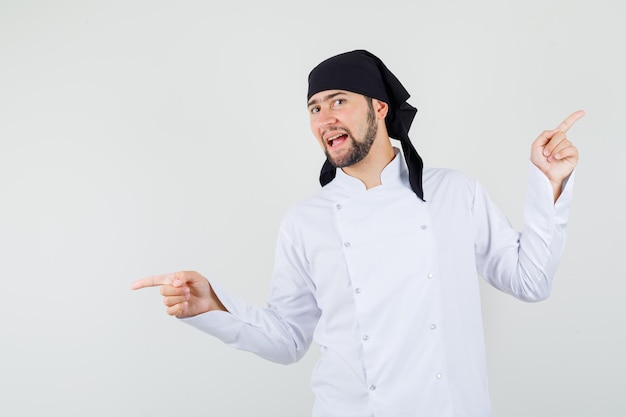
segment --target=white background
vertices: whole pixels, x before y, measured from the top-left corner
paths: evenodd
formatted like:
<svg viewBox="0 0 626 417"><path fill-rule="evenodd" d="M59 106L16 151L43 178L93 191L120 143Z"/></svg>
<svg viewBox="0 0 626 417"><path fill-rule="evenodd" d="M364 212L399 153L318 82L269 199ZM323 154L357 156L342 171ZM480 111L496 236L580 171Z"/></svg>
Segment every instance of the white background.
<svg viewBox="0 0 626 417"><path fill-rule="evenodd" d="M409 102L419 109L410 136L428 165L456 168L480 180L516 226L520 226L530 143L542 130L552 128L579 107L588 113L568 134L581 153L566 250L550 300L528 305L481 284L491 393L495 416L623 416L626 412L626 296L624 203L624 175L626 95L626 3L620 0L440 1L239 1L0 1L0 416L307 416L312 403L308 377L318 354L316 345L298 365L280 366L230 348L166 315L157 288L130 292L129 283L144 276L186 269L198 270L250 302L262 306L267 294L278 222L291 204L316 190L323 155L308 128L305 100L307 73L320 61L337 53L364 48L378 55L413 94Z"/></svg>

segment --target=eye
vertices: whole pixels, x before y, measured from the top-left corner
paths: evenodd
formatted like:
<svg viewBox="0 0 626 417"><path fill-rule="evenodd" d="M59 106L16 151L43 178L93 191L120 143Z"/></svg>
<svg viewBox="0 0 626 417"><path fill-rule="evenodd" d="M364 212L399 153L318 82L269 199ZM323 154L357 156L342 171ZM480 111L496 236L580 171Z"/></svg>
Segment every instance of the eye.
<svg viewBox="0 0 626 417"><path fill-rule="evenodd" d="M337 99L333 102L334 106L337 106L342 104L345 103L346 100L343 98L339 98Z"/></svg>
<svg viewBox="0 0 626 417"><path fill-rule="evenodd" d="M319 106L315 106L310 108L310 112L311 114L315 114L319 112Z"/></svg>

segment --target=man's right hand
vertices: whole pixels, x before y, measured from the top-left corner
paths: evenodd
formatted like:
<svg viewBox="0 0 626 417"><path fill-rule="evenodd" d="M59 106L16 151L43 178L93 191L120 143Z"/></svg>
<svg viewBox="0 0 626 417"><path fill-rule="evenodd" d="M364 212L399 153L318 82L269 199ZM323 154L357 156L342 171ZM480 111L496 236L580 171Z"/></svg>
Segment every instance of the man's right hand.
<svg viewBox="0 0 626 417"><path fill-rule="evenodd" d="M135 290L148 287L161 286L160 292L163 297L163 301L167 308L167 314L181 318L185 318L195 316L210 311L216 310L227 311L212 289L207 279L198 273L193 271L182 271L175 273L153 276L138 280L131 284L131 289Z"/></svg>

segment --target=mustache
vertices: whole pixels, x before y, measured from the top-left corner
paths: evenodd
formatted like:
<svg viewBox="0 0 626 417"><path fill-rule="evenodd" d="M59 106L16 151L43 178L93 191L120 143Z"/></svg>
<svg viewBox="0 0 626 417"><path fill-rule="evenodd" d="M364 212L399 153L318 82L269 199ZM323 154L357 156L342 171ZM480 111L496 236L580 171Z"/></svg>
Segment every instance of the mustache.
<svg viewBox="0 0 626 417"><path fill-rule="evenodd" d="M322 137L326 139L326 135L330 132L342 132L350 136L352 136L350 129L340 126L330 126L322 131Z"/></svg>

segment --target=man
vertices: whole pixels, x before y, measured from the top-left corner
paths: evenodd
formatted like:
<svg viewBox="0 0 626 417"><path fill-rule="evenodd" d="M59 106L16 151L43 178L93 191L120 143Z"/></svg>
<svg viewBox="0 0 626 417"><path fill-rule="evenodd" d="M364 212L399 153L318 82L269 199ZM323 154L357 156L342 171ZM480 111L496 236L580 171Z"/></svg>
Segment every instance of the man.
<svg viewBox="0 0 626 417"><path fill-rule="evenodd" d="M532 143L529 187L523 233L515 232L478 183L453 170L425 169L407 134L416 111L407 101L409 94L381 60L367 51L357 50L332 57L318 65L309 75L308 105L311 129L327 156L320 178L323 188L288 211L280 227L270 298L266 308L251 307L194 271L145 278L132 284L133 289L160 285L168 313L236 348L247 350L275 362L288 363L300 360L314 339L321 347L322 355L312 375L312 386L316 396L313 416L491 416L487 385L484 346L477 274L499 289L525 301L538 301L549 296L557 262L564 247L564 234L572 186L571 176L579 155L566 136L568 129L585 113L576 111L554 130L544 132ZM400 140L403 152L393 147L389 136Z"/></svg>

